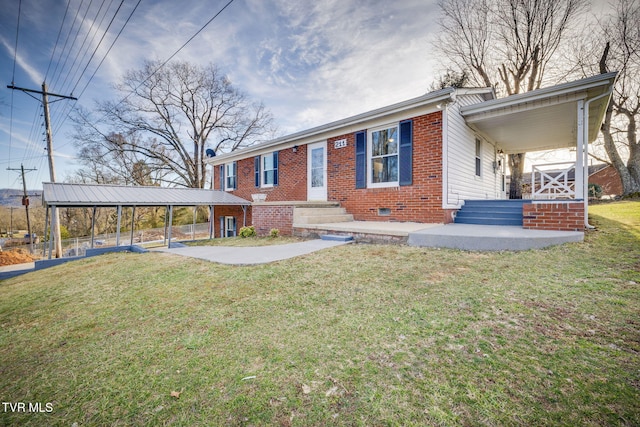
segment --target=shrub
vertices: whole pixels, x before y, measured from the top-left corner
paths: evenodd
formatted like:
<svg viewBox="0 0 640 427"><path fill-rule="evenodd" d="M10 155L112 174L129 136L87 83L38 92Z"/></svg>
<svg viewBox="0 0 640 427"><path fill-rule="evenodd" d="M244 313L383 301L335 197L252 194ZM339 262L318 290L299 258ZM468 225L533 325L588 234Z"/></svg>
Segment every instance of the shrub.
<svg viewBox="0 0 640 427"><path fill-rule="evenodd" d="M279 235L279 230L275 228L274 228L270 230L270 237L273 238L277 238Z"/></svg>
<svg viewBox="0 0 640 427"><path fill-rule="evenodd" d="M602 196L602 189L600 185L594 183L590 183L589 185L588 183L588 194L590 198L595 198L600 199Z"/></svg>
<svg viewBox="0 0 640 427"><path fill-rule="evenodd" d="M239 234L242 238L255 237L257 234L254 226L245 226L240 229Z"/></svg>

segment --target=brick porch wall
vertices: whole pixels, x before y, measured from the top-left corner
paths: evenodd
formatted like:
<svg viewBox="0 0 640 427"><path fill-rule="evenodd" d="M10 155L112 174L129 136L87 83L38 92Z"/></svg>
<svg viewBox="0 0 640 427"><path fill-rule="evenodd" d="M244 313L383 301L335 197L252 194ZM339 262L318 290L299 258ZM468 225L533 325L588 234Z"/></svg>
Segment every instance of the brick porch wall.
<svg viewBox="0 0 640 427"><path fill-rule="evenodd" d="M259 236L269 236L271 229L279 229L280 236L291 236L293 233L293 217L294 205L268 205L254 204L252 207L252 215L253 223Z"/></svg>
<svg viewBox="0 0 640 427"><path fill-rule="evenodd" d="M565 203L559 202L543 202L541 203L528 203L523 205L523 228L528 229L553 230L566 231L583 231L585 222L584 213L584 202L569 202Z"/></svg>

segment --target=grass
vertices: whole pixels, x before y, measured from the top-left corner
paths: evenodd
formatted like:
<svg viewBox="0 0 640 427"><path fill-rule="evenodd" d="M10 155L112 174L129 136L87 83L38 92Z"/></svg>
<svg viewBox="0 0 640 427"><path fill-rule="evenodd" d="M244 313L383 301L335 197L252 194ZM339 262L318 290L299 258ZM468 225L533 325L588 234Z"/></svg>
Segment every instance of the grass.
<svg viewBox="0 0 640 427"><path fill-rule="evenodd" d="M376 245L348 245L277 263L248 267L226 266L164 254L114 254L91 258L0 282L0 370L0 396L3 402L51 403L52 412L28 413L0 412L0 425L104 426L157 425L285 425L419 425L640 425L640 202L593 205L591 222L599 229L587 234L585 242L536 251L486 253Z"/></svg>

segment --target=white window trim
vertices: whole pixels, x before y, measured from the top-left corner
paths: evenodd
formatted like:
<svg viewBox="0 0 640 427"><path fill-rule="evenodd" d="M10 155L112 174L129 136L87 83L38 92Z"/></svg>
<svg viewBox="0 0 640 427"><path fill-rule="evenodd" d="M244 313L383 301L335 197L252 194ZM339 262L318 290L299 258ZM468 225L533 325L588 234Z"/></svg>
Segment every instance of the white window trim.
<svg viewBox="0 0 640 427"><path fill-rule="evenodd" d="M238 180L237 173L237 164L236 162L232 162L230 163L226 163L224 167L225 174L224 179L225 192L226 191L233 191L237 189L237 178ZM230 187L228 186L229 172L229 167L230 165L234 165L235 173L234 177L235 181L235 185L234 187Z"/></svg>
<svg viewBox="0 0 640 427"><path fill-rule="evenodd" d="M265 159L270 156L272 159L272 164L273 162L273 156L274 152L272 152L261 155L260 160L260 187L263 188L270 188L274 187L274 183L268 184L265 183L265 173L266 171L264 166L265 164ZM272 171L276 169L271 169Z"/></svg>
<svg viewBox="0 0 640 427"><path fill-rule="evenodd" d="M372 162L373 158L372 151L372 147L373 141L372 134L378 131L391 128L395 126L397 130L398 139L397 144L397 151L395 155L397 158L398 169L400 166L399 162L400 148L400 140L399 142L400 135L399 122L394 122L379 126L367 130L366 151L367 188L384 188L399 187L399 169L398 172L398 178L396 181L379 183L373 183L373 173Z"/></svg>
<svg viewBox="0 0 640 427"><path fill-rule="evenodd" d="M481 138L475 136L474 141L474 175L476 179L481 180L483 177L483 142ZM478 159L479 161L479 171L478 168Z"/></svg>

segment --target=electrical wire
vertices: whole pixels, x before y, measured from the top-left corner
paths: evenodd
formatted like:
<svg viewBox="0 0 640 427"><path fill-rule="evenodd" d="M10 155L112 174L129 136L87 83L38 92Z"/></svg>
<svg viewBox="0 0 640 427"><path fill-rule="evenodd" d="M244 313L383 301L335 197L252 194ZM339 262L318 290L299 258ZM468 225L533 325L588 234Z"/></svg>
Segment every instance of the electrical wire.
<svg viewBox="0 0 640 427"><path fill-rule="evenodd" d="M67 3L67 7L66 5L65 11L56 40L48 66L45 74L44 81L46 81L48 76L49 71L53 62L60 38L64 25L67 15L71 1L72 0L68 0Z"/></svg>

